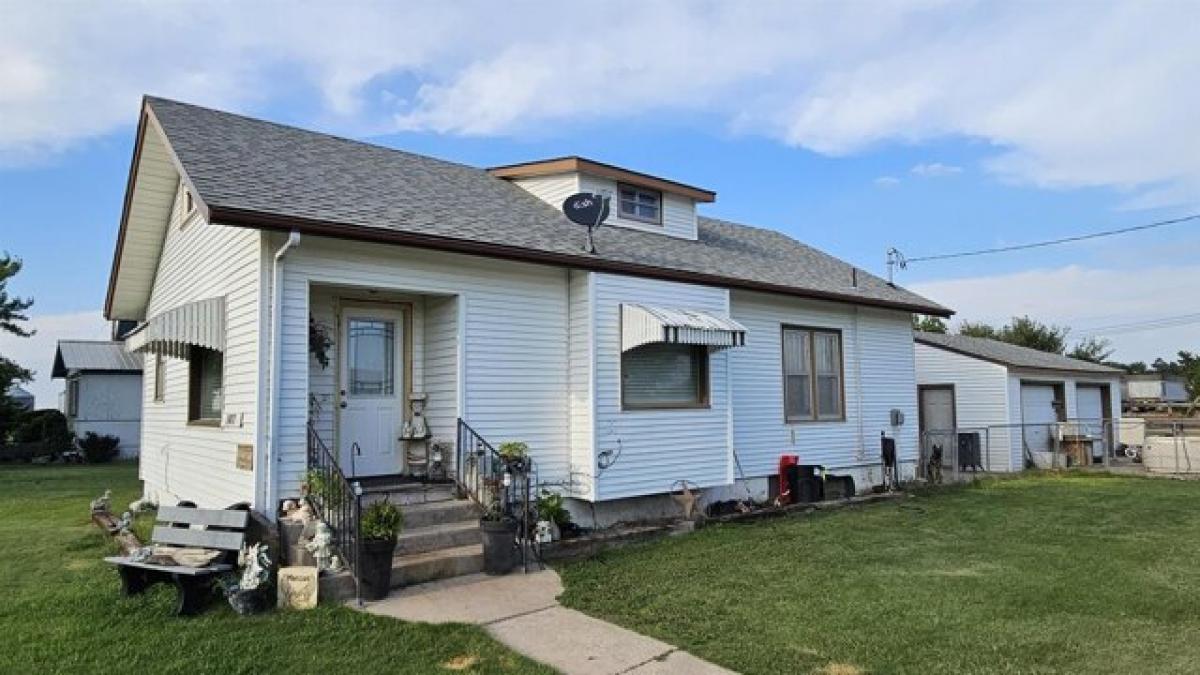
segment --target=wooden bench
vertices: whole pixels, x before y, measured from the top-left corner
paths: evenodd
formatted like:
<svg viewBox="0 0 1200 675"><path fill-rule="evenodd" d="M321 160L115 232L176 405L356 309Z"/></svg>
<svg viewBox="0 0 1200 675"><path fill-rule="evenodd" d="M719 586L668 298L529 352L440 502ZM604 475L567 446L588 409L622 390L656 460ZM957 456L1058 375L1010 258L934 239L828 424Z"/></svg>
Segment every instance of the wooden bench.
<svg viewBox="0 0 1200 675"><path fill-rule="evenodd" d="M140 594L155 583L173 583L177 590L176 614L181 616L194 615L200 611L211 592L212 582L217 574L232 571L235 567L237 553L242 549L249 512L242 510L220 510L179 507L161 507L158 512L158 521L152 533L152 544L217 550L225 552L208 566L199 568L175 565L163 565L147 561L136 561L127 556L106 557L106 562L116 565L122 584L122 594L128 596Z"/></svg>

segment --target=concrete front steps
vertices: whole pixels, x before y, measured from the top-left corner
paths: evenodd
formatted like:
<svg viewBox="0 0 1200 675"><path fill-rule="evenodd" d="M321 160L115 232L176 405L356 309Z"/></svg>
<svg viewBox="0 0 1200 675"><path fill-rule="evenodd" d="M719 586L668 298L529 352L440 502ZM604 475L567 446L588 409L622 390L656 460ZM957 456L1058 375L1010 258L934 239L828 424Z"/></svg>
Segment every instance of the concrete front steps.
<svg viewBox="0 0 1200 675"><path fill-rule="evenodd" d="M439 580L478 572L482 570L483 563L478 511L472 502L463 498L415 504L404 509L405 527L397 542L396 555L393 562L392 585L398 587Z"/></svg>

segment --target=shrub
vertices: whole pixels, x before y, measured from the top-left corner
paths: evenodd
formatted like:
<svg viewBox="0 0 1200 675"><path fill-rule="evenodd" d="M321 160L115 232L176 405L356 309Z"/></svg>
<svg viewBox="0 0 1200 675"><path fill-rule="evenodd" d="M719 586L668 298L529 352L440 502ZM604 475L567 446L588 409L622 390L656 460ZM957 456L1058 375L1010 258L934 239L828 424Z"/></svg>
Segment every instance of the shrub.
<svg viewBox="0 0 1200 675"><path fill-rule="evenodd" d="M119 438L111 435L100 435L94 432L87 432L84 437L77 441L88 463L106 463L116 458L118 454Z"/></svg>
<svg viewBox="0 0 1200 675"><path fill-rule="evenodd" d="M537 500L537 512L540 519L550 521L561 527L570 523L571 519L569 511L565 508L563 498L561 494L543 490Z"/></svg>
<svg viewBox="0 0 1200 675"><path fill-rule="evenodd" d="M400 509L385 499L371 504L364 510L361 519L361 530L364 540L394 540L403 526L403 516Z"/></svg>
<svg viewBox="0 0 1200 675"><path fill-rule="evenodd" d="M303 488L308 498L318 500L321 507L327 509L339 508L348 497L342 483L335 477L317 469L311 469L307 472Z"/></svg>
<svg viewBox="0 0 1200 675"><path fill-rule="evenodd" d="M57 454L72 449L73 438L68 429L67 419L63 413L55 409L42 409L26 413L20 420L13 433L13 442L21 444L28 443L42 443L47 454Z"/></svg>

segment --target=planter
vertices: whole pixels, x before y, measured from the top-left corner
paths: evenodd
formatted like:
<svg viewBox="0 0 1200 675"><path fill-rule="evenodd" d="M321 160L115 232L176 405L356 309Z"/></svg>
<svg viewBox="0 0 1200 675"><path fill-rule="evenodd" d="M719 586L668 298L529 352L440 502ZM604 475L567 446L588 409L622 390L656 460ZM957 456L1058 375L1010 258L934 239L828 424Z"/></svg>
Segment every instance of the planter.
<svg viewBox="0 0 1200 675"><path fill-rule="evenodd" d="M516 564L517 550L515 543L517 524L514 520L508 519L499 521L489 520L480 520L480 526L482 537L484 572L490 575L501 575L509 573Z"/></svg>
<svg viewBox="0 0 1200 675"><path fill-rule="evenodd" d="M397 541L393 538L388 540L364 539L362 545L361 576L361 594L364 599L371 600L378 600L387 596L391 588L391 581L393 557Z"/></svg>
<svg viewBox="0 0 1200 675"><path fill-rule="evenodd" d="M270 606L270 598L262 587L244 591L235 591L227 594L228 603L238 615L251 615L263 612Z"/></svg>

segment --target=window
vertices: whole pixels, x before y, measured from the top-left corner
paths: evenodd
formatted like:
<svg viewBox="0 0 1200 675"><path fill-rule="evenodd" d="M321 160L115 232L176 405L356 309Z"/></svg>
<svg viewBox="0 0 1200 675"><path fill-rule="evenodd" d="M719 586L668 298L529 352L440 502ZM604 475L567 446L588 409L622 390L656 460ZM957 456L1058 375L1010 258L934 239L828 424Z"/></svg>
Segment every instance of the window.
<svg viewBox="0 0 1200 675"><path fill-rule="evenodd" d="M78 378L67 379L65 400L66 408L66 415L71 418L78 416L79 396L79 382Z"/></svg>
<svg viewBox="0 0 1200 675"><path fill-rule="evenodd" d="M661 193L652 190L621 184L619 188L619 213L621 217L654 224L661 224Z"/></svg>
<svg viewBox="0 0 1200 675"><path fill-rule="evenodd" d="M154 379L153 400L156 402L162 402L165 398L165 368L164 359L161 354L155 354L154 361Z"/></svg>
<svg viewBox="0 0 1200 675"><path fill-rule="evenodd" d="M783 384L785 421L790 422L821 420L839 420L844 418L843 406L844 396L842 365L841 333L837 331L784 327L782 335Z"/></svg>
<svg viewBox="0 0 1200 675"><path fill-rule="evenodd" d="M622 354L621 363L622 406L626 409L652 409L702 407L708 406L708 354L705 346L653 343L634 348Z"/></svg>
<svg viewBox="0 0 1200 675"><path fill-rule="evenodd" d="M348 322L348 342L347 353L349 368L349 393L355 396L393 396L395 386L395 326L393 321L369 318L351 318Z"/></svg>
<svg viewBox="0 0 1200 675"><path fill-rule="evenodd" d="M223 400L223 353L213 350L194 347L190 349L189 366L189 421L195 422L220 423Z"/></svg>

